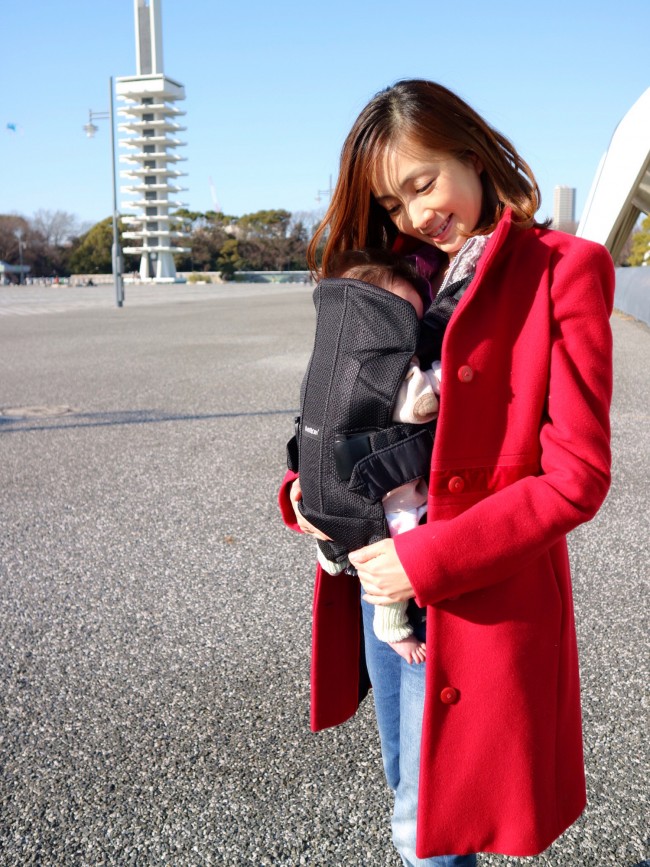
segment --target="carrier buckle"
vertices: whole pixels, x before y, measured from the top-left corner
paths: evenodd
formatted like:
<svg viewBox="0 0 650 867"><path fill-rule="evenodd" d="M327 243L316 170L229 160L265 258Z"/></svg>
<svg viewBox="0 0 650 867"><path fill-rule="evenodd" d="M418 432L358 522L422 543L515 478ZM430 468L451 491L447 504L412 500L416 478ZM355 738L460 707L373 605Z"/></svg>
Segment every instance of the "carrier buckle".
<svg viewBox="0 0 650 867"><path fill-rule="evenodd" d="M359 461L372 453L371 436L376 431L366 431L353 434L334 434L334 455L337 474L342 481L350 481L354 467Z"/></svg>

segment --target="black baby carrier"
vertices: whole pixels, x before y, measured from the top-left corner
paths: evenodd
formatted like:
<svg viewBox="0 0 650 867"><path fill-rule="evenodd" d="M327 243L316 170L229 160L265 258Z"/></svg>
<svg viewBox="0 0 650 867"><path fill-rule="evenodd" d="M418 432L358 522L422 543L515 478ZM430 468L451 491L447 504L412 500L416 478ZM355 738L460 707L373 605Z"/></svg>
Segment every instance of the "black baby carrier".
<svg viewBox="0 0 650 867"><path fill-rule="evenodd" d="M313 296L317 314L314 348L301 388L300 416L296 420L295 436L288 445L288 466L300 474L302 493L300 509L306 519L333 539L333 543L319 542L322 552L330 561L345 562L348 552L389 536L381 500L388 491L417 478L428 478L435 425L403 424L391 421L396 398L413 355L418 351L421 327L412 304L386 290L358 280L331 277L318 283ZM429 362L438 356L443 328L433 322L422 330L437 336L438 348L428 347Z"/></svg>

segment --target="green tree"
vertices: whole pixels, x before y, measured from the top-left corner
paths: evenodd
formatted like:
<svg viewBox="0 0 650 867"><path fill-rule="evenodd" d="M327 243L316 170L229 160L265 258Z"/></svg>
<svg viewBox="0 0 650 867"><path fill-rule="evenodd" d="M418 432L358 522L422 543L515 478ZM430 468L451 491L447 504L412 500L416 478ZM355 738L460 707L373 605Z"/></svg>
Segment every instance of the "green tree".
<svg viewBox="0 0 650 867"><path fill-rule="evenodd" d="M192 224L204 218L204 215L200 212L195 211L191 211L185 208L180 208L174 212L174 216L179 218L183 221L188 221Z"/></svg>
<svg viewBox="0 0 650 867"><path fill-rule="evenodd" d="M173 222L169 228L182 228L189 230L190 236L184 246L191 246L191 253L176 254L175 261L177 271L219 271L219 257L222 246L234 232L234 227L237 222L237 218L220 212L208 211L204 213L180 209L173 215L179 222Z"/></svg>
<svg viewBox="0 0 650 867"><path fill-rule="evenodd" d="M227 230L232 227L236 226L239 218L219 212L209 210L203 215L206 222L220 226Z"/></svg>
<svg viewBox="0 0 650 867"><path fill-rule="evenodd" d="M310 237L321 216L315 212L304 212L294 215L285 209L263 210L237 217L209 210L204 213L182 209L174 214L190 231L191 254L178 254L175 259L177 269L181 271L220 271L227 280L233 277L235 270L304 270L306 266L306 248Z"/></svg>
<svg viewBox="0 0 650 867"><path fill-rule="evenodd" d="M306 248L306 231L302 221L292 221L292 216L290 212L282 209L258 211L241 217L234 228L234 232L239 241L239 252L245 263L245 270L280 270L304 268L304 256Z"/></svg>
<svg viewBox="0 0 650 867"><path fill-rule="evenodd" d="M191 248L192 270L203 271L215 271L219 270L218 262L221 251L229 236L221 226L208 224L196 229L191 236Z"/></svg>
<svg viewBox="0 0 650 867"><path fill-rule="evenodd" d="M286 237L292 213L282 209L263 210L242 216L237 222L238 229L246 236L267 239L282 238Z"/></svg>
<svg viewBox="0 0 650 867"><path fill-rule="evenodd" d="M222 245L217 261L217 270L219 270L224 280L233 280L235 271L242 270L246 270L246 262L241 258L239 247L239 241L233 237L228 237Z"/></svg>
<svg viewBox="0 0 650 867"><path fill-rule="evenodd" d="M112 218L108 218L96 224L87 232L79 238L70 255L68 262L71 273L91 274L98 273L112 273L112 245L113 241ZM136 270L138 266L138 260L137 256L126 255L124 259L124 271ZM123 245L121 227L118 223L118 233L121 247Z"/></svg>
<svg viewBox="0 0 650 867"><path fill-rule="evenodd" d="M628 260L628 264L632 266L639 266L645 263L650 265L650 214L644 218L641 224L641 228L632 235L631 250Z"/></svg>

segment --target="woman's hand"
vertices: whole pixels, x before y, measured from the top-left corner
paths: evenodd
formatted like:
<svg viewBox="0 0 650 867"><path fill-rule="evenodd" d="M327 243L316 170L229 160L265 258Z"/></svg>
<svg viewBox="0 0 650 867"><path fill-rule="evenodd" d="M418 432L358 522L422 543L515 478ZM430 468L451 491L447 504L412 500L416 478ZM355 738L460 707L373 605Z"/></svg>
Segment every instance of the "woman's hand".
<svg viewBox="0 0 650 867"><path fill-rule="evenodd" d="M393 539L386 539L365 547L349 554L350 561L357 569L360 581L365 591L364 600L376 605L385 605L397 602L405 601L415 596L415 592L397 555Z"/></svg>
<svg viewBox="0 0 650 867"><path fill-rule="evenodd" d="M299 477L291 485L289 496L293 507L297 522L302 532L306 534L311 535L318 539L326 541L331 541L330 537L324 534L308 521L306 519L298 507L298 503L302 498L302 492Z"/></svg>

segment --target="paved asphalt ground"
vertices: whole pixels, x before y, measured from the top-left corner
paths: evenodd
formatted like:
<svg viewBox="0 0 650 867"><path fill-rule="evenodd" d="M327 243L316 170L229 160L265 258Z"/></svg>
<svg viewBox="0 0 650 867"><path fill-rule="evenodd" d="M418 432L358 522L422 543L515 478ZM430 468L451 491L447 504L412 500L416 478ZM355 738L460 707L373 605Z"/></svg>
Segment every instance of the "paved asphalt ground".
<svg viewBox="0 0 650 867"><path fill-rule="evenodd" d="M307 730L312 544L282 528L274 502L314 319L307 287L207 287L127 288L126 307L116 310L110 289L0 289L0 865L73 865L398 865L388 838L389 796L384 786L371 700L349 724L315 736ZM650 329L615 314L616 392L613 415L615 466L612 493L597 519L571 536L583 685L589 806L581 820L548 851L534 860L484 856L480 867L529 864L559 867L631 867L648 858L647 572L649 540Z"/></svg>

